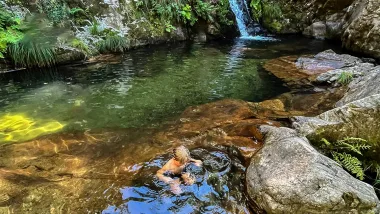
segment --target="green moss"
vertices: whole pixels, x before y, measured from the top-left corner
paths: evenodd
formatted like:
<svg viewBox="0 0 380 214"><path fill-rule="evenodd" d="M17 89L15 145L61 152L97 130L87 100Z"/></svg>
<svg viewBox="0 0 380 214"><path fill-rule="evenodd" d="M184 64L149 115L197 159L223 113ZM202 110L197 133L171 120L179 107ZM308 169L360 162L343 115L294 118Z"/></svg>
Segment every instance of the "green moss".
<svg viewBox="0 0 380 214"><path fill-rule="evenodd" d="M71 42L71 46L80 50L87 55L90 55L91 53L91 52L87 44L86 44L81 40L76 38Z"/></svg>

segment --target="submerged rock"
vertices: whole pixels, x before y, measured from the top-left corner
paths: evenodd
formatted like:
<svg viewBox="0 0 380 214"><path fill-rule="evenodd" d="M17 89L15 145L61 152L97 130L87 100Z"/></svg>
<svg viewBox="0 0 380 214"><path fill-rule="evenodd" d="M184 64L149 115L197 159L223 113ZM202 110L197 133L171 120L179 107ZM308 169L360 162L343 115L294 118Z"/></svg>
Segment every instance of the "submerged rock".
<svg viewBox="0 0 380 214"><path fill-rule="evenodd" d="M310 145L307 139L298 135L296 131L286 128L278 128L267 126L262 126L261 129L265 136L265 142L264 146L252 159L246 175L248 194L255 202L258 207L264 210L268 213L378 213L379 201L372 186L356 179L349 174L334 161L321 154Z"/></svg>
<svg viewBox="0 0 380 214"><path fill-rule="evenodd" d="M189 203L201 199L203 205L196 204L200 210L209 211L214 208L220 211L227 210L233 213L240 213L244 210L248 209L241 198L245 198L242 183L244 168L250 159L262 146L262 136L257 127L263 124L281 125L276 122L263 119L255 119L248 103L237 100L223 100L216 102L188 108L181 116L179 120L160 129L136 129L102 130L56 134L17 144L0 145L0 206L8 206L17 213L47 213L51 210L58 210L64 213L80 213L110 211L116 211L118 206L124 203L130 207L139 203L133 196L139 195L143 197L145 191L149 190L149 199L144 198L149 205L154 207L157 203L151 201L160 198L162 192L168 193L167 189L159 189L162 185L156 186L158 180L150 180L163 162L169 159L172 149L180 145L185 145L190 149L201 148L208 151L214 159L208 161L204 160L208 152L199 152L199 158L205 161L205 167L209 167L214 176L221 173L228 172L224 181L217 176L211 179L215 184L207 184L208 180L200 180L197 186L188 187L184 194L179 196L169 196L165 200L174 200L170 204L184 204L182 199ZM164 209L167 201L160 201L161 205L160 209ZM141 183L142 178L148 179L145 183ZM239 160L231 160L232 156ZM236 185L240 185L237 192ZM234 196L229 193L233 191Z"/></svg>

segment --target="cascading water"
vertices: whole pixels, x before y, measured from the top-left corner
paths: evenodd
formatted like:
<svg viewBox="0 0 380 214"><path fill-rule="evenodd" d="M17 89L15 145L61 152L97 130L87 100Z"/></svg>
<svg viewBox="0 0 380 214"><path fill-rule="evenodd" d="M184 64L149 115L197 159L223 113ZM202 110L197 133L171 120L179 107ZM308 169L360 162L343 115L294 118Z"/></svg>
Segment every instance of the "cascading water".
<svg viewBox="0 0 380 214"><path fill-rule="evenodd" d="M274 41L278 40L272 37L262 36L258 36L257 34L265 32L266 31L262 29L259 24L254 22L251 18L250 14L250 10L246 1L247 0L229 0L230 6L232 10L235 15L237 24L239 29L241 39L255 40Z"/></svg>
<svg viewBox="0 0 380 214"><path fill-rule="evenodd" d="M248 26L246 25L244 9L243 6L239 0L229 0L230 4L232 10L235 15L237 23L240 33L241 37L248 37L250 36L248 32Z"/></svg>

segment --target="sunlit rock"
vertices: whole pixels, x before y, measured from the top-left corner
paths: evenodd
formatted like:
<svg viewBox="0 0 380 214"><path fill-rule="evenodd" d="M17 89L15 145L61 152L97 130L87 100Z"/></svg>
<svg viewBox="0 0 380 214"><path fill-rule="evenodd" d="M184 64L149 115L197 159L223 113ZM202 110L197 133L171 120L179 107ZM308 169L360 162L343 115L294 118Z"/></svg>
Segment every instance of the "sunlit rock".
<svg viewBox="0 0 380 214"><path fill-rule="evenodd" d="M258 207L264 210L268 213L377 213L380 206L379 201L372 186L356 179L353 177L334 161L321 154L311 146L306 138L299 136L295 130L284 128L278 128L267 126L261 126L265 138L265 142L264 146L252 159L246 175L248 193L255 202Z"/></svg>

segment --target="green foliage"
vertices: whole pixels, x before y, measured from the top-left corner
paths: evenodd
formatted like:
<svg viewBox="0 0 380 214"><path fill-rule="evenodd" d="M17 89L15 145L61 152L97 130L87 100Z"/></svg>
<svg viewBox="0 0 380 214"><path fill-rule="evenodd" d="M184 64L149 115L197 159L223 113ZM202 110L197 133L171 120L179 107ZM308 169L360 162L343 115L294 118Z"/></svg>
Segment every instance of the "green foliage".
<svg viewBox="0 0 380 214"><path fill-rule="evenodd" d="M105 40L102 41L97 44L97 47L100 53L119 52L124 52L127 48L128 50L129 45L127 41L124 37L118 36L107 36Z"/></svg>
<svg viewBox="0 0 380 214"><path fill-rule="evenodd" d="M54 25L62 24L68 17L69 12L67 6L64 1L60 0L40 0L38 1L37 2L37 6L40 13L42 13L46 14L47 18L54 23Z"/></svg>
<svg viewBox="0 0 380 214"><path fill-rule="evenodd" d="M215 11L215 6L211 4L208 2L204 2L200 0L197 0L195 6L194 5L195 14L205 20L210 21L214 21L213 15L213 11Z"/></svg>
<svg viewBox="0 0 380 214"><path fill-rule="evenodd" d="M353 74L350 72L342 72L338 78L337 82L341 84L342 85L348 85L353 79Z"/></svg>
<svg viewBox="0 0 380 214"><path fill-rule="evenodd" d="M74 15L78 13L85 13L85 11L81 8L80 8L74 7L76 8L72 8L68 11L70 15Z"/></svg>
<svg viewBox="0 0 380 214"><path fill-rule="evenodd" d="M75 38L73 41L72 39L71 46L80 50L84 53L88 55L92 53L91 52L88 46L88 45L85 44L82 40Z"/></svg>
<svg viewBox="0 0 380 214"><path fill-rule="evenodd" d="M262 8L263 1L261 0L252 0L250 4L250 6L252 10L252 15L254 19L258 22L259 22L262 16L263 12L263 6Z"/></svg>
<svg viewBox="0 0 380 214"><path fill-rule="evenodd" d="M362 180L364 179L364 170L362 165L362 161L358 157L363 157L362 151L370 149L371 147L365 139L348 137L344 139L334 142L330 142L324 138L322 140L322 144L320 147L325 154L332 156L333 159L344 167L348 171L353 174L357 177Z"/></svg>
<svg viewBox="0 0 380 214"><path fill-rule="evenodd" d="M193 13L192 7L188 4L187 4L183 6L181 12L180 10L181 17L184 23L190 24L191 26L195 24L198 20L198 19Z"/></svg>
<svg viewBox="0 0 380 214"><path fill-rule="evenodd" d="M20 30L20 19L16 17L12 14L2 8L0 8L0 58L4 58L4 55L7 53L7 49L9 45L17 43L17 42L23 38L23 34Z"/></svg>
<svg viewBox="0 0 380 214"><path fill-rule="evenodd" d="M230 19L229 20L229 15L231 12L230 7L229 0L219 0L217 6L216 4L216 9L215 13L217 14L218 23L226 25L233 25L234 23L234 21Z"/></svg>
<svg viewBox="0 0 380 214"><path fill-rule="evenodd" d="M96 21L95 21L90 28L90 31L91 35L100 35L101 31L100 31L98 22Z"/></svg>
<svg viewBox="0 0 380 214"><path fill-rule="evenodd" d="M364 171L362 165L362 163L358 158L346 153L332 152L332 155L335 161L342 165L346 170L353 174L362 181L364 178Z"/></svg>
<svg viewBox="0 0 380 214"><path fill-rule="evenodd" d="M28 39L24 39L17 43L10 46L9 49L9 54L14 62L17 66L28 67L42 67L51 66L55 64L56 54L54 48L46 44L37 43Z"/></svg>
<svg viewBox="0 0 380 214"><path fill-rule="evenodd" d="M176 29L174 26L167 22L166 24L165 22L165 31L169 33L173 31L173 30L177 30Z"/></svg>
<svg viewBox="0 0 380 214"><path fill-rule="evenodd" d="M280 5L277 2L269 0L252 0L250 4L250 5L252 12L253 19L254 19L258 22L262 22L264 25L266 27L273 31L277 32L281 30L282 29L282 25L280 21L283 15L282 12Z"/></svg>
<svg viewBox="0 0 380 214"><path fill-rule="evenodd" d="M169 22L171 23L174 22L185 24L192 26L200 19L207 21L213 22L216 17L220 17L224 14L225 15L229 12L228 8L229 8L228 0L223 0L211 2L203 0L179 0L175 1L163 0L139 0L134 2L137 9L143 10L163 21L164 23ZM230 23L228 19L224 16L222 20L226 23Z"/></svg>

